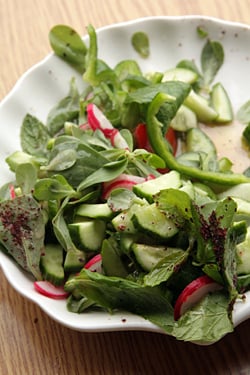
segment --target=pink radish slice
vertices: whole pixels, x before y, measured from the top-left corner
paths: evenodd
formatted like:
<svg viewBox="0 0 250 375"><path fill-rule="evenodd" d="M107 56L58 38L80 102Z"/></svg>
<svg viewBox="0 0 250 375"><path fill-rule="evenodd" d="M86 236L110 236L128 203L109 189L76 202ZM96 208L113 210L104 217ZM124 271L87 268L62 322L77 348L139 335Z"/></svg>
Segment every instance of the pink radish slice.
<svg viewBox="0 0 250 375"><path fill-rule="evenodd" d="M197 303L206 295L211 292L213 292L222 288L222 286L206 275L199 277L188 284L180 294L175 304L174 309L174 319L177 320L188 310L190 309Z"/></svg>
<svg viewBox="0 0 250 375"><path fill-rule="evenodd" d="M122 136L119 131L115 128L113 126L109 120L107 118L99 109L95 104L91 103L87 105L87 116L89 124L93 130L97 130L97 129L101 130L106 138L110 139L112 145L115 147L123 149L129 149L128 145L126 141Z"/></svg>
<svg viewBox="0 0 250 375"><path fill-rule="evenodd" d="M104 200L108 198L110 194L114 189L121 188L125 188L131 190L132 190L133 186L139 183L146 181L147 180L143 177L125 174L121 174L121 175L111 181L110 181L103 183L103 190L102 197Z"/></svg>
<svg viewBox="0 0 250 375"><path fill-rule="evenodd" d="M57 287L55 286L51 283L47 281L35 281L34 284L35 290L47 297L55 299L63 299L68 297L68 293L65 291L63 286Z"/></svg>
<svg viewBox="0 0 250 375"><path fill-rule="evenodd" d="M14 199L16 196L14 185L11 184L9 187L10 197L12 199Z"/></svg>
<svg viewBox="0 0 250 375"><path fill-rule="evenodd" d="M85 264L84 268L89 270L89 271L101 273L103 272L102 265L102 258L101 254L98 254L93 257Z"/></svg>

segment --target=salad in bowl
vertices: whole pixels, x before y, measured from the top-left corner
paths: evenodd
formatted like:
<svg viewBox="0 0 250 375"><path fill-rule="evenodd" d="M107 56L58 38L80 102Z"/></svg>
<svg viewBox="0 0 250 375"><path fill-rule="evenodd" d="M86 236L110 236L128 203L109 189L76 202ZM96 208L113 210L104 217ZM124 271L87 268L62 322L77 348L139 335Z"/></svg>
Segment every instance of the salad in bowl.
<svg viewBox="0 0 250 375"><path fill-rule="evenodd" d="M143 329L169 334L181 340L207 344L218 341L249 315L250 261L250 177L248 153L250 141L250 108L248 92L240 71L230 76L244 53L245 40L249 40L249 28L207 18L191 17L153 17L97 30L90 24L87 28L87 35L83 39L71 26L57 25L50 30L49 39L54 53L24 77L1 105L0 118L9 122L17 136L14 142L8 143L8 135L1 140L3 181L0 191L0 260L3 270L10 281L22 294L35 301L54 318L73 328L85 331L120 329ZM28 105L11 112L24 91L30 92L32 81L39 79ZM249 70L249 58L242 63L242 72ZM237 38L237 51L230 44ZM192 43L186 36L187 29L191 33ZM117 50L122 41L125 51Z"/></svg>

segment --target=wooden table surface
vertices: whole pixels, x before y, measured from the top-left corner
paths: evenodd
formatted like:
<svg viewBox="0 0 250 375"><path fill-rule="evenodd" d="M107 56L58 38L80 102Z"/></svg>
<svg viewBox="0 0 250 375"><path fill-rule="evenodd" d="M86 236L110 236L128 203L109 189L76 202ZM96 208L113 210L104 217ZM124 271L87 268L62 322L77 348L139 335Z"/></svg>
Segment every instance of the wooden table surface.
<svg viewBox="0 0 250 375"><path fill-rule="evenodd" d="M172 338L164 335L142 332L79 333L64 327L51 319L40 308L17 293L7 282L0 269L0 375L79 374L99 375L106 374L110 375L183 374L250 374L250 321L244 322L231 334L212 346L202 347L192 344L179 342ZM18 79L27 69L47 55L50 51L48 40L48 32L52 26L59 23L69 24L83 34L87 24L92 23L96 28L106 25L145 16L162 15L178 15L197 14L217 17L228 20L246 23L250 23L250 0L128 0L7 0L0 0L0 100L8 93Z"/></svg>

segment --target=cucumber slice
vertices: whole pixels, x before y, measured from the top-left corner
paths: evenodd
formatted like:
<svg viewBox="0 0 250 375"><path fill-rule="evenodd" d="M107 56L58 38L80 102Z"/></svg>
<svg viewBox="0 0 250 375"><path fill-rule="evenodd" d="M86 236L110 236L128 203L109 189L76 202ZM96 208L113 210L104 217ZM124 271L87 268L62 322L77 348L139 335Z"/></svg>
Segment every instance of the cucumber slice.
<svg viewBox="0 0 250 375"><path fill-rule="evenodd" d="M146 181L142 183L133 186L133 192L140 197L147 199L151 204L153 201L153 197L162 190L165 189L170 188L174 188L178 189L181 185L181 180L179 172L173 170L154 179Z"/></svg>
<svg viewBox="0 0 250 375"><path fill-rule="evenodd" d="M216 117L216 122L221 123L227 123L232 121L233 119L233 112L231 103L228 95L221 83L217 83L212 87L211 98L211 102L212 106L218 114L217 119Z"/></svg>
<svg viewBox="0 0 250 375"><path fill-rule="evenodd" d="M111 220L111 219L114 215L113 211L111 209L108 205L107 203L102 203L98 204L82 204L76 209L75 213L76 215L95 219L107 220Z"/></svg>
<svg viewBox="0 0 250 375"><path fill-rule="evenodd" d="M242 183L231 187L227 189L222 192L218 193L218 198L221 199L225 198L229 196L243 199L244 200L250 202L250 183Z"/></svg>
<svg viewBox="0 0 250 375"><path fill-rule="evenodd" d="M106 224L104 221L96 219L87 219L77 223L68 224L69 231L73 241L76 245L78 247L85 250L90 251L100 251L103 239L105 238Z"/></svg>
<svg viewBox="0 0 250 375"><path fill-rule="evenodd" d="M170 69L165 72L164 73L162 80L162 82L171 81L180 81L191 84L197 81L198 77L198 74L195 72L191 70L184 68L173 68L171 69Z"/></svg>
<svg viewBox="0 0 250 375"><path fill-rule="evenodd" d="M168 248L164 246L152 246L145 244L134 243L132 246L132 250L138 263L139 263L143 270L147 271L147 272L151 271L158 262L166 256L166 252Z"/></svg>
<svg viewBox="0 0 250 375"><path fill-rule="evenodd" d="M184 104L196 113L198 120L205 123L209 123L215 121L218 115L218 114L215 110L215 109L210 106L209 105L206 99L196 93L194 92L196 91L191 90L191 91L187 97L184 102Z"/></svg>
<svg viewBox="0 0 250 375"><path fill-rule="evenodd" d="M155 203L147 206L141 207L141 209L135 212L134 216L132 218L134 225L141 231L156 238L163 239L168 239L174 236L178 232L178 228L174 222L167 217L166 212L160 211Z"/></svg>
<svg viewBox="0 0 250 375"><path fill-rule="evenodd" d="M171 126L174 130L184 132L191 128L197 127L197 117L196 115L191 109L184 105L182 105L177 112L175 116L171 122Z"/></svg>
<svg viewBox="0 0 250 375"><path fill-rule="evenodd" d="M66 255L64 263L64 269L66 273L75 273L80 271L83 267L86 261L86 255L84 252L77 249L72 249L67 252Z"/></svg>
<svg viewBox="0 0 250 375"><path fill-rule="evenodd" d="M131 234L135 234L137 231L132 221L132 218L135 212L141 209L142 205L137 203L133 203L129 209L122 212L116 216L112 219L112 224L115 230L118 232L126 233Z"/></svg>
<svg viewBox="0 0 250 375"><path fill-rule="evenodd" d="M41 256L40 264L40 268L44 279L52 283L53 285L58 286L63 284L64 282L63 256L63 249L60 245L54 244L48 244L45 246L45 250L44 255Z"/></svg>
<svg viewBox="0 0 250 375"><path fill-rule="evenodd" d="M190 152L185 152L180 155L177 157L177 161L181 164L192 167L199 168L201 168L200 167L202 163L202 159L203 155L205 158L206 154L204 153L192 152L192 151Z"/></svg>
<svg viewBox="0 0 250 375"><path fill-rule="evenodd" d="M187 132L186 141L186 148L187 152L201 152L216 158L217 154L216 148L214 144L211 139L207 136L205 132L198 128L192 128Z"/></svg>
<svg viewBox="0 0 250 375"><path fill-rule="evenodd" d="M247 232L245 240L237 245L236 248L238 264L237 265L237 273L240 274L249 274L250 272L250 227L248 227L247 230Z"/></svg>

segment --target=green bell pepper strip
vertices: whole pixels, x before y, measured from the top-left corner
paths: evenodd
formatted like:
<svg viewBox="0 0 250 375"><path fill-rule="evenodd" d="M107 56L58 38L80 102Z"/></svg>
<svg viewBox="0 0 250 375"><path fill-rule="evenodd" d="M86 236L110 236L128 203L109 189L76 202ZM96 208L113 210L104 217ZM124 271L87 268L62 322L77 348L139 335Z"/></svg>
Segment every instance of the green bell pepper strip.
<svg viewBox="0 0 250 375"><path fill-rule="evenodd" d="M163 125L156 117L162 105L169 100L169 96L164 93L158 93L154 98L149 105L146 118L148 138L153 149L165 162L167 167L191 178L226 186L236 185L242 183L250 183L250 178L249 178L243 174L238 174L234 173L230 174L226 174L218 172L214 172L201 170L197 168L183 165L178 162L169 149L169 146L162 133Z"/></svg>

